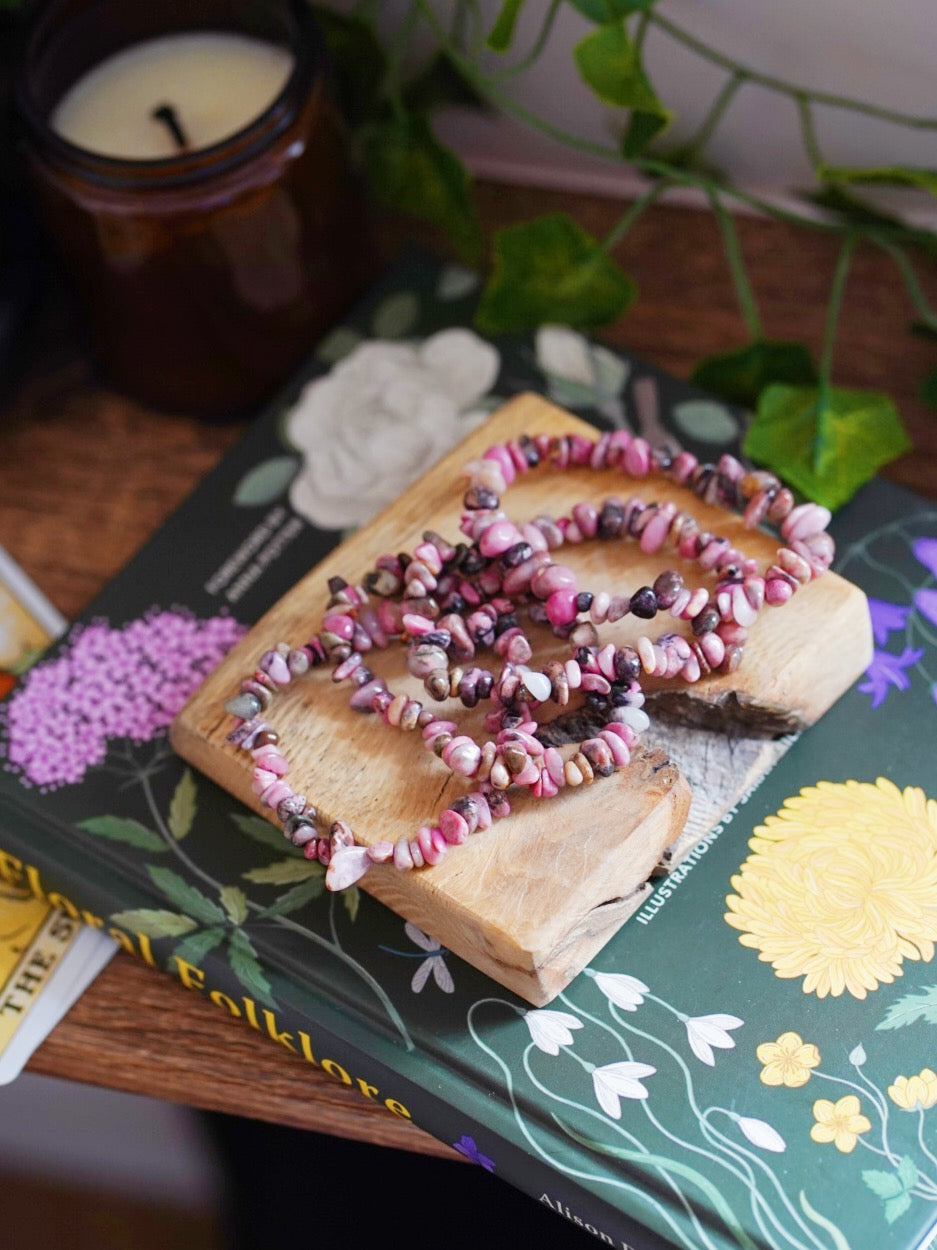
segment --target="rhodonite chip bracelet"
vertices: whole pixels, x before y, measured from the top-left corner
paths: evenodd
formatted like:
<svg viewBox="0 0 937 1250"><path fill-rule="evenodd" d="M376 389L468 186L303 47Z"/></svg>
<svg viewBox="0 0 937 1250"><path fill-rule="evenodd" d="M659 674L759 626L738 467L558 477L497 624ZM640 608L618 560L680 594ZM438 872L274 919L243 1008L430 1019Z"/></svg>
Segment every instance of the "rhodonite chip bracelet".
<svg viewBox="0 0 937 1250"><path fill-rule="evenodd" d="M327 866L326 886L338 891L361 879L374 862L390 864L403 871L437 865L450 850L510 812L511 796L524 790L539 800L610 775L628 764L641 732L648 727L641 682L645 675L694 683L711 673L732 673L741 663L748 632L765 606L778 607L831 566L834 552L827 509L810 502L796 506L792 494L771 474L748 470L730 455L708 466L686 451L672 455L623 430L596 437L530 435L496 445L466 467L460 541L453 543L429 530L411 552L380 556L359 585L331 578L329 603L318 632L297 646L280 641L265 651L224 708L237 720L227 740L252 756L254 794L275 813L287 839ZM362 846L343 819L325 826L313 804L289 782L289 749L270 720L278 691L327 664L333 682L351 685L350 707L402 732L421 732L423 743L451 773L466 780L466 791L409 836ZM660 475L697 498L741 513L745 528L774 525L783 543L764 569L725 538L703 529L688 509L635 497L578 502L565 516L512 519L504 501L521 473L559 471L574 466L634 480ZM665 568L651 585L581 587L575 572L557 559L561 547L593 541L638 545L643 554L673 553L681 567ZM368 666L368 653L403 645L408 669L425 687L427 703L393 690ZM547 704L566 709L574 699L588 711L589 736L559 747L538 713ZM569 657L533 667L529 625L546 627L569 644ZM601 628L630 615L642 621L665 618L663 631L643 633L629 646L602 640ZM471 737L441 705L451 701L468 709L483 704L485 737Z"/></svg>

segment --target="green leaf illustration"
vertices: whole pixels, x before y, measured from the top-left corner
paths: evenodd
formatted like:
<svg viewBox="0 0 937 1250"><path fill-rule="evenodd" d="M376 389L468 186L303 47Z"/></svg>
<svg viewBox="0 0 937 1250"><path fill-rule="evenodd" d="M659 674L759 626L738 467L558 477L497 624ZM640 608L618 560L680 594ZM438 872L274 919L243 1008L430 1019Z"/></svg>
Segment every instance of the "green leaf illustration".
<svg viewBox="0 0 937 1250"><path fill-rule="evenodd" d="M655 0L569 0L573 7L585 18L597 24L603 24L618 18L623 18L634 12L651 8Z"/></svg>
<svg viewBox="0 0 937 1250"><path fill-rule="evenodd" d="M916 1164L911 1156L906 1155L899 1161L898 1172L899 1179L902 1185L905 1190L910 1190L916 1183L919 1176L919 1172Z"/></svg>
<svg viewBox="0 0 937 1250"><path fill-rule="evenodd" d="M911 1205L911 1197L906 1191L897 1196L886 1200L884 1206L884 1211L886 1222L890 1224L894 1223Z"/></svg>
<svg viewBox="0 0 937 1250"><path fill-rule="evenodd" d="M351 886L342 891L342 901L352 923L356 920L360 904L360 892L357 886Z"/></svg>
<svg viewBox="0 0 937 1250"><path fill-rule="evenodd" d="M196 812L197 783L191 770L186 768L174 792L170 805L167 823L171 834L176 841L181 841L190 832Z"/></svg>
<svg viewBox="0 0 937 1250"><path fill-rule="evenodd" d="M325 336L318 344L315 350L316 358L326 364L333 365L351 353L363 340L363 335L350 327L344 327L340 326Z"/></svg>
<svg viewBox="0 0 937 1250"><path fill-rule="evenodd" d="M419 318L420 306L416 292L406 290L389 295L376 309L372 318L372 330L375 337L383 339L401 339L413 331Z"/></svg>
<svg viewBox="0 0 937 1250"><path fill-rule="evenodd" d="M287 891L276 899L273 903L260 914L265 918L286 915L298 910L309 902L321 896L325 888L323 875L313 877Z"/></svg>
<svg viewBox="0 0 937 1250"><path fill-rule="evenodd" d="M262 867L250 870L242 874L244 878L256 884L269 885L283 885L303 881L313 876L321 876L324 871L322 865L314 860L286 858Z"/></svg>
<svg viewBox="0 0 937 1250"><path fill-rule="evenodd" d="M831 1243L835 1250L851 1250L850 1244L840 1228L832 1222L829 1218L822 1215L812 1207L804 1191L800 1190L798 1196L799 1204L807 1217L826 1231L831 1239Z"/></svg>
<svg viewBox="0 0 937 1250"><path fill-rule="evenodd" d="M330 59L330 68L334 73L336 95L343 114L352 125L358 124L375 115L381 109L381 92L386 70L387 58L375 31L371 24L357 17L341 14L328 6L317 4L312 6L316 16L316 22L326 42Z"/></svg>
<svg viewBox="0 0 937 1250"><path fill-rule="evenodd" d="M876 1030L884 1030L901 1028L919 1021L937 1025L937 984L917 992L904 995L889 1007L883 1020L876 1026Z"/></svg>
<svg viewBox="0 0 937 1250"><path fill-rule="evenodd" d="M639 49L630 37L623 22L605 22L574 47L574 58L581 77L594 93L606 103L647 113L662 115L666 113L646 75L641 63Z"/></svg>
<svg viewBox="0 0 937 1250"><path fill-rule="evenodd" d="M230 812L231 818L241 832L255 841L279 852L288 854L292 853L301 859L302 851L298 848L294 848L279 829L266 820L258 816L239 812Z"/></svg>
<svg viewBox="0 0 937 1250"><path fill-rule="evenodd" d="M739 421L725 405L712 400L686 400L674 406L673 417L682 434L692 439L717 445L725 444L736 438L739 431Z"/></svg>
<svg viewBox="0 0 937 1250"><path fill-rule="evenodd" d="M221 890L219 896L224 909L232 923L236 925L242 925L247 918L248 914L247 900L243 890L236 886L228 885Z"/></svg>
<svg viewBox="0 0 937 1250"><path fill-rule="evenodd" d="M488 47L495 51L500 52L506 51L511 46L517 21L525 0L504 0L494 25L488 35L486 41Z"/></svg>
<svg viewBox="0 0 937 1250"><path fill-rule="evenodd" d="M745 453L755 461L772 469L806 496L834 510L842 506L882 466L912 447L892 400L882 393L831 388L824 396L817 387L798 387L776 384L766 388L759 400L756 416L747 433L744 444Z"/></svg>
<svg viewBox="0 0 937 1250"><path fill-rule="evenodd" d="M867 1187L882 1199L893 1197L903 1192L904 1187L901 1180L895 1172L872 1169L862 1171L862 1178Z"/></svg>
<svg viewBox="0 0 937 1250"><path fill-rule="evenodd" d="M199 967L205 956L218 946L225 938L225 930L220 927L210 927L193 934L181 942L173 948L173 955L187 963Z"/></svg>
<svg viewBox="0 0 937 1250"><path fill-rule="evenodd" d="M706 1175L680 1160L652 1152L608 1144L579 1133L554 1113L552 1118L572 1140L598 1153L628 1162L658 1168L663 1175L680 1177L699 1190L709 1201L739 1245L746 1250L756 1250L755 1244L746 1231L734 1210L719 1188Z"/></svg>
<svg viewBox="0 0 937 1250"><path fill-rule="evenodd" d="M276 456L268 459L250 469L239 482L234 492L233 503L241 507L258 507L268 505L282 496L295 476L300 466L300 460L292 456Z"/></svg>
<svg viewBox="0 0 937 1250"><path fill-rule="evenodd" d="M555 213L500 230L494 238L494 268L475 317L482 332L493 333L528 330L551 321L576 327L589 327L613 321L630 306L637 294L637 284L605 253L595 239L565 213Z"/></svg>
<svg viewBox="0 0 937 1250"><path fill-rule="evenodd" d="M482 235L471 197L471 177L457 156L437 141L424 114L407 114L377 123L368 130L363 143L363 154L368 175L376 195L393 209L425 220L445 230L466 260L475 262L481 254Z"/></svg>
<svg viewBox="0 0 937 1250"><path fill-rule="evenodd" d="M168 848L158 835L134 819L111 816L102 816L87 819L77 823L79 827L95 835L126 844L151 853L165 853Z"/></svg>
<svg viewBox="0 0 937 1250"><path fill-rule="evenodd" d="M224 911L213 901L175 872L167 868L147 866L148 874L158 889L173 903L185 913L205 925L223 924L226 918Z"/></svg>
<svg viewBox="0 0 937 1250"><path fill-rule="evenodd" d="M141 932L154 939L169 937L178 937L190 932L197 927L196 922L188 916L161 909L138 909L116 913L111 916L112 922L132 932Z"/></svg>
<svg viewBox="0 0 937 1250"><path fill-rule="evenodd" d="M444 301L452 301L466 297L476 290L480 282L480 275L475 271L453 263L445 266L440 271L435 293L437 298Z"/></svg>
<svg viewBox="0 0 937 1250"><path fill-rule="evenodd" d="M758 340L739 350L710 356L698 362L689 379L699 387L709 391L730 403L753 409L763 389L771 383L782 383L798 386L808 386L817 383L817 372L807 347L797 342Z"/></svg>
<svg viewBox="0 0 937 1250"><path fill-rule="evenodd" d="M271 1007L275 1007L276 1003L272 995L271 986L265 975L252 944L243 929L236 929L230 935L228 947L230 965L235 976L246 991L256 999Z"/></svg>

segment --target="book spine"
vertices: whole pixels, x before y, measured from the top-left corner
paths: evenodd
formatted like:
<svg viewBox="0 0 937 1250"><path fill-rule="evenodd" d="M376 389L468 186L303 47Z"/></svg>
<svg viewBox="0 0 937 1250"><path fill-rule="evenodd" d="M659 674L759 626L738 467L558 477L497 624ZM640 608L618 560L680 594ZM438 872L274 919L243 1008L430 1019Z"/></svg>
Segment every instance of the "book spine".
<svg viewBox="0 0 937 1250"><path fill-rule="evenodd" d="M603 1244L622 1250L666 1250L674 1244L573 1183L485 1125L461 1114L454 1125L455 1110L445 1101L368 1053L332 1028L282 1002L272 1009L247 994L225 962L208 953L195 964L159 953L160 944L113 921L115 905L121 912L153 905L153 899L140 890L133 899L123 881L119 902L102 883L68 871L40 847L24 845L10 831L23 823L12 823L7 812L0 810L0 883L24 889L75 919L107 932L124 950L170 976L186 988L208 998L211 1003L341 1083L358 1089L362 1096L382 1104L389 1113L410 1121L443 1143L471 1145L480 1158L496 1162L495 1174Z"/></svg>

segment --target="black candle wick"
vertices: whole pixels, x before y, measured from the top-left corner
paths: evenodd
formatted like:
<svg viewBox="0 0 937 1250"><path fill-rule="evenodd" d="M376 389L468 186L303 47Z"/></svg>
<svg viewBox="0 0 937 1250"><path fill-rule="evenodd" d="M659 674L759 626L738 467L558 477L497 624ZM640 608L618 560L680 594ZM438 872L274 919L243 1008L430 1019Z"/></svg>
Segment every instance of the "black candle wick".
<svg viewBox="0 0 937 1250"><path fill-rule="evenodd" d="M188 140L180 124L175 108L169 104L161 104L153 109L151 113L152 119L159 121L166 125L179 149L183 150L189 148Z"/></svg>

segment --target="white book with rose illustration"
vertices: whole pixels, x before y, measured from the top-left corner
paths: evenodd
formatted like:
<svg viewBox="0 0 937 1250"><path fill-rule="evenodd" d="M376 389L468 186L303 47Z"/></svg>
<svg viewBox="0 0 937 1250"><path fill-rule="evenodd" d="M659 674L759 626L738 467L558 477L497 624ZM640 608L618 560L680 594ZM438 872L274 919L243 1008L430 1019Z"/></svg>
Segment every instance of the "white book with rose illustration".
<svg viewBox="0 0 937 1250"><path fill-rule="evenodd" d="M401 490L412 473L462 436L469 424L519 390L538 390L606 428L623 425L710 459L737 443L745 417L649 367L560 329L488 344L470 330L474 276L414 261L394 271L361 311L323 344L307 375L297 381L0 709L2 874L9 884L59 890L76 909L103 919L121 942L340 1080L369 1087L373 1096L606 1244L636 1247L862 1250L926 1246L937 1218L937 507L884 484L872 484L834 518L838 571L869 594L877 649L867 673L814 728L777 746L777 764L714 826L681 864L652 883L640 910L549 1008L531 1009L363 893L325 894L321 867L291 852L279 833L171 755L164 733L175 712L235 639L349 528L366 520L359 500ZM754 747L741 739L724 747L743 779Z"/></svg>

